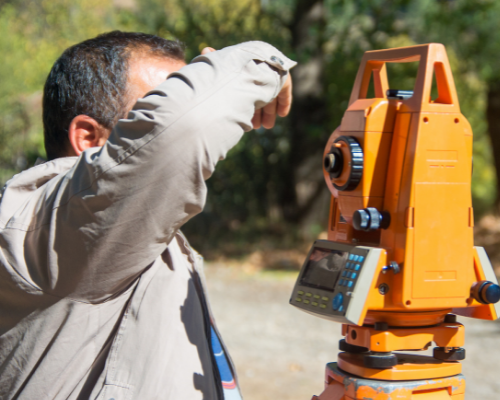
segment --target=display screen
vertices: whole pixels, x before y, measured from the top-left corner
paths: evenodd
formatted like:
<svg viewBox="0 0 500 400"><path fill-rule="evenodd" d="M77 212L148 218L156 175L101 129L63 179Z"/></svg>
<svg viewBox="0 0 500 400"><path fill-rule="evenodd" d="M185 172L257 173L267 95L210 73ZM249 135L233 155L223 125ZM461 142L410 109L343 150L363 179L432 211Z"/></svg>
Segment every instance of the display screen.
<svg viewBox="0 0 500 400"><path fill-rule="evenodd" d="M320 248L314 248L310 256L304 273L301 280L301 284L312 287L332 291L336 285L340 272L346 261L349 253L336 250L332 250Z"/></svg>

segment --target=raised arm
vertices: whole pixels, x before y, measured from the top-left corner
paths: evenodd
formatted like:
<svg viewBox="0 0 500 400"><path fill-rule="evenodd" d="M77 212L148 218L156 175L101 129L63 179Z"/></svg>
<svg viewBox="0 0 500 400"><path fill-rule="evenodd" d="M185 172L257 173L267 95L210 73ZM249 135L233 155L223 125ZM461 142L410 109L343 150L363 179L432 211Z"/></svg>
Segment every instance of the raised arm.
<svg viewBox="0 0 500 400"><path fill-rule="evenodd" d="M206 196L205 180L210 177L216 165L238 141L244 132L250 130L255 110L271 103L278 95L288 76L288 71L294 64L272 46L258 42L249 42L197 57L191 64L181 69L136 104L128 119L120 120L103 148L86 150L68 173L50 180L14 221L29 226L25 233L25 266L20 268L37 286L58 296L68 296L83 301L101 301L123 289L163 252L178 228L203 208ZM15 257L21 264L23 257Z"/></svg>

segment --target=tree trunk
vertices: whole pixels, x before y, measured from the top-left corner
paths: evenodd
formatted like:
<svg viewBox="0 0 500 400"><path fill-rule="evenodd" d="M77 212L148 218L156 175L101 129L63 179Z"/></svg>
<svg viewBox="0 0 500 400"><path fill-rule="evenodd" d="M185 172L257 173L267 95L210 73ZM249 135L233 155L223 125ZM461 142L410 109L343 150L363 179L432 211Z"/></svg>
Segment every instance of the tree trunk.
<svg viewBox="0 0 500 400"><path fill-rule="evenodd" d="M304 205L299 206L296 192L297 180L297 170L307 157L318 152L324 144L324 134L318 135L318 130L324 130L324 124L326 113L326 102L324 86L324 74L325 62L322 50L324 40L324 30L325 24L323 0L298 0L294 12L293 18L289 26L292 40L292 53L296 55L298 64L292 71L294 86L293 93L294 97L289 125L290 151L287 163L288 169L283 175L283 184L279 199L285 220L295 223L300 221L311 205L311 201L306 201ZM311 140L311 135L315 135L319 140ZM316 196L315 192L310 196Z"/></svg>
<svg viewBox="0 0 500 400"><path fill-rule="evenodd" d="M490 83L487 98L487 108L486 113L488 125L488 132L490 137L494 159L494 163L497 179L497 194L494 209L496 213L500 213L500 192L498 189L498 183L500 180L500 82L493 83Z"/></svg>

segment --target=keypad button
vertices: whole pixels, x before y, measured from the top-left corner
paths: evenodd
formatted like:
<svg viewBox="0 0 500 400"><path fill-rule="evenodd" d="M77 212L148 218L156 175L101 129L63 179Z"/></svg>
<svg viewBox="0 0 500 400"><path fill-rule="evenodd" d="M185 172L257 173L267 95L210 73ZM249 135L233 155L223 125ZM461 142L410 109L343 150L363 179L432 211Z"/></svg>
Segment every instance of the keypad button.
<svg viewBox="0 0 500 400"><path fill-rule="evenodd" d="M299 295L303 295L305 293L301 290L300 290L296 293Z"/></svg>
<svg viewBox="0 0 500 400"><path fill-rule="evenodd" d="M354 255L352 254L349 255L349 260L354 260Z"/></svg>
<svg viewBox="0 0 500 400"><path fill-rule="evenodd" d="M313 296L315 299L319 299L321 297L319 295L315 295Z"/></svg>
<svg viewBox="0 0 500 400"><path fill-rule="evenodd" d="M342 278L339 283L339 286L343 286L344 282L344 281Z"/></svg>
<svg viewBox="0 0 500 400"><path fill-rule="evenodd" d="M344 309L343 305L341 305L337 311L342 312Z"/></svg>
<svg viewBox="0 0 500 400"><path fill-rule="evenodd" d="M350 278L352 279L356 279L357 275L355 272L352 272Z"/></svg>
<svg viewBox="0 0 500 400"><path fill-rule="evenodd" d="M348 272L344 270L341 275L342 277L346 277L348 273Z"/></svg>
<svg viewBox="0 0 500 400"><path fill-rule="evenodd" d="M318 306L318 303L316 302L312 302L311 305L314 306Z"/></svg>
<svg viewBox="0 0 500 400"><path fill-rule="evenodd" d="M345 266L346 269L350 269L351 263L349 262L347 262Z"/></svg>
<svg viewBox="0 0 500 400"><path fill-rule="evenodd" d="M303 300L299 297L298 296L295 300L295 301L300 302Z"/></svg>
<svg viewBox="0 0 500 400"><path fill-rule="evenodd" d="M311 293L307 293L305 294L307 297L311 297L313 295Z"/></svg>
<svg viewBox="0 0 500 400"><path fill-rule="evenodd" d="M334 298L332 302L332 306L333 310L337 311L341 306L342 308L343 300L343 295L342 293L338 293Z"/></svg>
<svg viewBox="0 0 500 400"><path fill-rule="evenodd" d="M304 300L303 302L304 304L308 304L311 302L308 300Z"/></svg>
<svg viewBox="0 0 500 400"><path fill-rule="evenodd" d="M320 308L325 309L326 307L326 305L324 304L320 304Z"/></svg>
<svg viewBox="0 0 500 400"><path fill-rule="evenodd" d="M359 271L361 267L362 266L358 264L356 265L355 265L354 269L355 271Z"/></svg>
<svg viewBox="0 0 500 400"><path fill-rule="evenodd" d="M344 280L343 285L343 286L347 286L348 280Z"/></svg>
<svg viewBox="0 0 500 400"><path fill-rule="evenodd" d="M348 284L348 288L352 288L354 283L353 281L349 281Z"/></svg>
<svg viewBox="0 0 500 400"><path fill-rule="evenodd" d="M363 256L359 256L359 260L358 260L361 264L364 260L364 257Z"/></svg>
<svg viewBox="0 0 500 400"><path fill-rule="evenodd" d="M324 296L322 298L323 301L327 301L330 299L328 297Z"/></svg>
<svg viewBox="0 0 500 400"><path fill-rule="evenodd" d="M354 256L354 261L358 261L359 260L359 256L357 255Z"/></svg>

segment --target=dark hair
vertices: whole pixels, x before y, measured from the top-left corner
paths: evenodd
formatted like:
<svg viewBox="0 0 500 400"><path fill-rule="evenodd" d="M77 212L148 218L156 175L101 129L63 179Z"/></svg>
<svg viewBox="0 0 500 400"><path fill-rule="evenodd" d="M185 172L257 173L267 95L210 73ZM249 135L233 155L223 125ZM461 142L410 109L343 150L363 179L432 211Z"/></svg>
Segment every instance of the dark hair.
<svg viewBox="0 0 500 400"><path fill-rule="evenodd" d="M43 117L45 148L49 160L63 156L67 153L69 146L68 130L73 117L82 114L90 116L106 128L111 129L119 119L125 116L127 101L126 94L127 86L128 62L131 54L138 52L157 57L167 57L174 60L184 61L184 47L180 42L168 40L152 35L142 33L113 31L82 42L67 49L54 64L46 80L43 97Z"/></svg>

